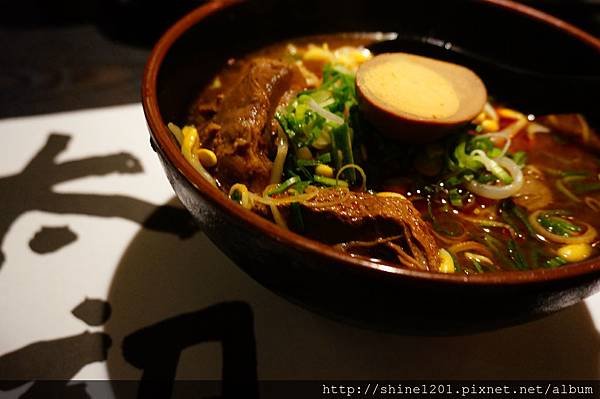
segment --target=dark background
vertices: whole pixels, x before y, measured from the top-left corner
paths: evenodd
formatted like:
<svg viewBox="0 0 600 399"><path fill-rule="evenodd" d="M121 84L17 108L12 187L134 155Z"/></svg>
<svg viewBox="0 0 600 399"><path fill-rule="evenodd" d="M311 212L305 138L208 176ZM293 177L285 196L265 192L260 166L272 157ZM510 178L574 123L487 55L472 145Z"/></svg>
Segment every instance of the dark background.
<svg viewBox="0 0 600 399"><path fill-rule="evenodd" d="M164 30L187 11L202 4L202 0L147 1L139 0L89 0L85 1L65 0L52 1L44 0L0 0L0 118L121 104L139 101L140 79L146 59L153 44ZM600 0L524 0L523 2L566 20L600 37Z"/></svg>

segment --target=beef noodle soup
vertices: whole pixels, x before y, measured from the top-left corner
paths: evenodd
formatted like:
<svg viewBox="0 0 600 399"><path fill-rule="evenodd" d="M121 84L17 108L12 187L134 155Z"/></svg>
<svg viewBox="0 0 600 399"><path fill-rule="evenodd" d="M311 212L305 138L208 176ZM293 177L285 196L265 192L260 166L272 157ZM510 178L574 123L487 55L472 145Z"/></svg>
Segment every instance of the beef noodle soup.
<svg viewBox="0 0 600 399"><path fill-rule="evenodd" d="M390 139L365 119L356 96L355 74L358 67L373 56L365 47L374 37L337 35L300 39L268 47L242 59L230 60L192 105L183 127L168 124L185 157L204 178L224 192L223 200L234 201L284 228L331 245L350 255L393 264L405 268L445 273L471 274L559 267L597 255L600 202L600 139L581 114L526 115L490 98L476 119L439 140L422 144L409 144Z"/></svg>

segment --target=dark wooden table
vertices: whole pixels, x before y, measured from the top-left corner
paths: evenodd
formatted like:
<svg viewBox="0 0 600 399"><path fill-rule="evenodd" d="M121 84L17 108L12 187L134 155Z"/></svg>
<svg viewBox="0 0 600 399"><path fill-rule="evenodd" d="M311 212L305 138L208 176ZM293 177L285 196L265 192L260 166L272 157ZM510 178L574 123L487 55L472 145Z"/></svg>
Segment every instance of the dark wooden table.
<svg viewBox="0 0 600 399"><path fill-rule="evenodd" d="M175 2L144 2L140 0L102 0L78 2L71 0L60 0L56 2L38 0L4 1L0 2L0 118L120 104L139 101L140 79L149 50L162 31L186 11L202 3L200 0L182 0ZM530 0L524 2L546 10L580 26L596 35L600 35L600 0Z"/></svg>

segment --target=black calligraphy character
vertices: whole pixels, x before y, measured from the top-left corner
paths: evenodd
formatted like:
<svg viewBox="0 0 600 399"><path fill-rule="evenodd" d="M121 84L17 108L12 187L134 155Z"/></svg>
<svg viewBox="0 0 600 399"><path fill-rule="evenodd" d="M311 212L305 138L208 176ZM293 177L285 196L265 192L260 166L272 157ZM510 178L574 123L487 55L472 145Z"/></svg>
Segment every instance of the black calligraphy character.
<svg viewBox="0 0 600 399"><path fill-rule="evenodd" d="M222 398L242 398L249 399L258 398L258 389L256 363L256 349L252 309L245 302L227 302L211 306L202 310L174 317L144 328L126 337L123 343L123 353L126 360L137 368L144 369L138 392L138 399L166 399L171 397L177 367L181 352L186 348L203 342L216 341L222 344L223 367L222 372Z"/></svg>
<svg viewBox="0 0 600 399"><path fill-rule="evenodd" d="M135 157L127 153L121 153L103 156L97 156L57 163L54 158L65 150L71 138L68 134L49 134L45 144L24 169L20 173L0 178L0 201L2 208L0 215L0 266L4 261L4 255L1 250L1 245L7 231L18 216L31 210L37 210L61 214L80 214L104 217L117 217L133 221L149 229L171 233L183 238L193 235L198 230L188 213L181 208L166 205L158 207L148 202L128 196L84 193L59 193L52 190L54 185L82 177L104 175L112 173L134 174L143 172L141 164ZM59 229L41 230L44 235L65 233Z"/></svg>

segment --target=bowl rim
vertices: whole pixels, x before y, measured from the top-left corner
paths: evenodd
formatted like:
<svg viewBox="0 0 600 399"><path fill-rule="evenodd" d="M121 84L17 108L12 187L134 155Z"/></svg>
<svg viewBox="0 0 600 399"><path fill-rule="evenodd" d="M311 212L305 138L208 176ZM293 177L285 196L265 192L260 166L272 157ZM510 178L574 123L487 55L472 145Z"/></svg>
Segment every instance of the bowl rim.
<svg viewBox="0 0 600 399"><path fill-rule="evenodd" d="M600 270L600 256L585 261L554 269L538 269L527 271L512 271L468 276L404 269L389 263L377 263L340 252L328 245L281 228L274 223L225 199L224 193L200 176L185 159L175 144L159 110L156 86L157 78L163 61L170 48L187 30L209 16L220 11L245 2L245 0L213 0L191 11L180 19L165 32L152 49L143 73L141 92L143 109L152 138L165 158L199 193L208 202L249 229L260 232L272 239L301 252L311 252L326 260L329 265L340 264L358 271L370 271L382 276L396 276L404 278L433 281L450 284L501 285L533 284L577 277ZM552 26L600 51L600 40L578 28L562 20L526 5L507 0L477 0L481 2L495 6Z"/></svg>

